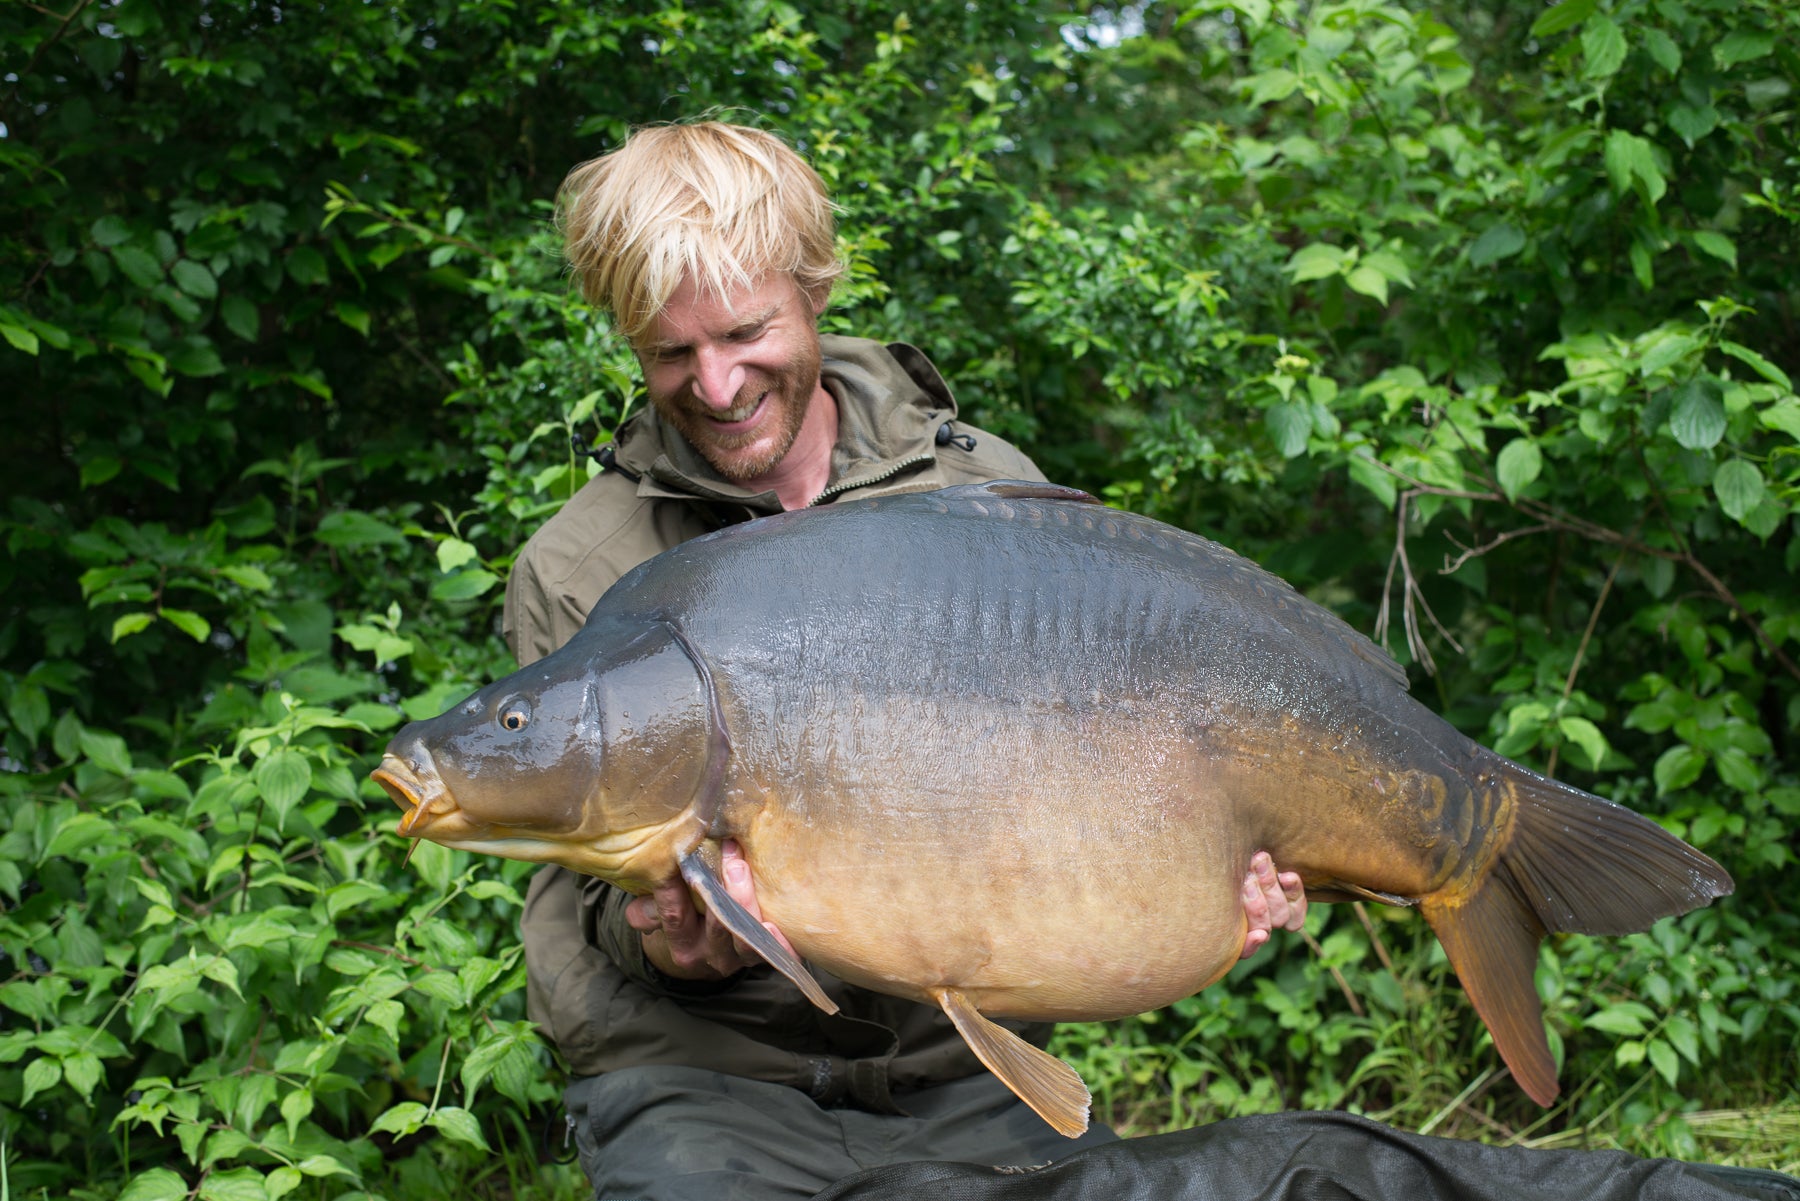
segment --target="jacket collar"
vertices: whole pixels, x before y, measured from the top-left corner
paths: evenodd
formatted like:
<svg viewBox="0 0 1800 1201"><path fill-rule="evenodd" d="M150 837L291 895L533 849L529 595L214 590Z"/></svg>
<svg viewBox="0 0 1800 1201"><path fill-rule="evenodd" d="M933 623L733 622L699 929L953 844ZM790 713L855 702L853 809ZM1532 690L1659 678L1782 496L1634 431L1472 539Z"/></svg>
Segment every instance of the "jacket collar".
<svg viewBox="0 0 1800 1201"><path fill-rule="evenodd" d="M955 399L939 373L922 352L904 343L883 344L872 340L824 334L821 339L821 382L839 403L839 429L828 483L820 501L893 475L910 466L935 460L937 430L958 413ZM614 462L638 480L638 496L703 500L749 510L758 516L782 511L774 491L753 492L721 478L688 443L648 407L625 424L615 442Z"/></svg>

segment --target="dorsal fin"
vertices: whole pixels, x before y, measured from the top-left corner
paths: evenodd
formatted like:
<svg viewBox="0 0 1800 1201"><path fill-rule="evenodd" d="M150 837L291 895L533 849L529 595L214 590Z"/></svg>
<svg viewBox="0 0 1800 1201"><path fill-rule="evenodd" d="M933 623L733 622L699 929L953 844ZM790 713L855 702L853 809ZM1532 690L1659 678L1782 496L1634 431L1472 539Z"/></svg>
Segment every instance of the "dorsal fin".
<svg viewBox="0 0 1800 1201"><path fill-rule="evenodd" d="M971 493L982 493L1004 500L1053 500L1102 505L1103 501L1089 493L1072 487L1039 481L1002 480L944 490Z"/></svg>

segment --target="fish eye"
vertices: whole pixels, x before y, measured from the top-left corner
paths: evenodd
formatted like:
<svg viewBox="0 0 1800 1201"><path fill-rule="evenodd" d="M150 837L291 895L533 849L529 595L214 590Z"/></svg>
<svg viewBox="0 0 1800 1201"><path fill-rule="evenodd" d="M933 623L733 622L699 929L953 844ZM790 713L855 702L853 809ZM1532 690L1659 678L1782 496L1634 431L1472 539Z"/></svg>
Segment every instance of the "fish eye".
<svg viewBox="0 0 1800 1201"><path fill-rule="evenodd" d="M505 730L517 732L524 729L529 723L531 718L531 709L529 703L523 699L515 699L508 702L502 709L498 721Z"/></svg>

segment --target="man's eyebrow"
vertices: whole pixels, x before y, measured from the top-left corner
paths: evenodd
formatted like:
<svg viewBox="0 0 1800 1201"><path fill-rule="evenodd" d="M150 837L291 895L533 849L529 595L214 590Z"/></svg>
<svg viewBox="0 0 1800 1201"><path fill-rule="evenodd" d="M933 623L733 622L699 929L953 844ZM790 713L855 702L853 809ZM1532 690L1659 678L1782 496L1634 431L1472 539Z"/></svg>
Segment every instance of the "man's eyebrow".
<svg viewBox="0 0 1800 1201"><path fill-rule="evenodd" d="M780 312L782 305L775 302L756 312L743 316L730 327L727 333L740 333L767 324Z"/></svg>
<svg viewBox="0 0 1800 1201"><path fill-rule="evenodd" d="M767 324L780 314L782 305L779 301L758 311L740 316L725 332L724 336L728 337L746 332ZM644 353L655 354L684 350L691 344L683 339L656 339L642 344L640 348Z"/></svg>

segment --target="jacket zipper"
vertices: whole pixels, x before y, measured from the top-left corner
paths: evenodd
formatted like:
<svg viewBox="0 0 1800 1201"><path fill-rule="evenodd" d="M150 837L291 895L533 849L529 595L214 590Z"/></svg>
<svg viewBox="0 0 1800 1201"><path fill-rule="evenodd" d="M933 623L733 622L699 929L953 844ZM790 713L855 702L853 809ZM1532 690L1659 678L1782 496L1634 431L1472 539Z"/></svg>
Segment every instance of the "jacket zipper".
<svg viewBox="0 0 1800 1201"><path fill-rule="evenodd" d="M889 479L911 466L932 462L935 456L928 454L916 456L890 464L882 474L859 480L829 486L810 502L808 507L813 507L835 496L852 489L872 486Z"/></svg>

